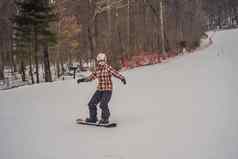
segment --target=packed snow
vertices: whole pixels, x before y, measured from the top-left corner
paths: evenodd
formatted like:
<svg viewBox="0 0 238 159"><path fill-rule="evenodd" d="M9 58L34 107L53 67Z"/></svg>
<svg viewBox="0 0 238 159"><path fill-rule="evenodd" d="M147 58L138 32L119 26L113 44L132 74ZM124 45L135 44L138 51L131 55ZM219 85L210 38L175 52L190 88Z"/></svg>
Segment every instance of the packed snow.
<svg viewBox="0 0 238 159"><path fill-rule="evenodd" d="M95 82L78 84L73 80L69 80L23 87L11 90L0 91L0 159L7 159L131 159L238 159L238 153L238 61L238 30L218 31L213 37L213 44L209 47L191 54L177 57L163 64L143 67L123 72L121 73L127 78L127 85L123 85L119 80L114 79L114 87L113 96L110 103L111 115L111 121L119 123L117 128L101 128L74 124L76 119L80 117L84 118L88 116L87 103L97 87Z"/></svg>

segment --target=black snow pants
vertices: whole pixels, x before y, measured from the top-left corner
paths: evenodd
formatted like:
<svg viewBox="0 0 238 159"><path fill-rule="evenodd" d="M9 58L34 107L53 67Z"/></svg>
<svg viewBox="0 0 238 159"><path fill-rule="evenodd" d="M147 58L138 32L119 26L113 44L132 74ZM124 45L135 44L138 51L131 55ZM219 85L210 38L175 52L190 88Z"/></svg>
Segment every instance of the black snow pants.
<svg viewBox="0 0 238 159"><path fill-rule="evenodd" d="M110 100L112 95L112 91L101 91L97 90L92 97L89 103L88 102L89 110L89 117L93 119L96 119L97 117L97 104L101 103L100 104L101 112L101 118L104 119L109 119L110 115L110 113L109 109L108 104Z"/></svg>

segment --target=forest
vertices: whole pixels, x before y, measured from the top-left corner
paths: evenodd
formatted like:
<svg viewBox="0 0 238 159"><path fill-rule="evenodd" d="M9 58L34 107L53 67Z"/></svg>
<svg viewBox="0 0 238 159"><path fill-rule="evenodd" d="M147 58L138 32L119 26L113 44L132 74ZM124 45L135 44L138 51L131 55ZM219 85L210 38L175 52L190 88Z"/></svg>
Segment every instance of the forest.
<svg viewBox="0 0 238 159"><path fill-rule="evenodd" d="M109 62L118 69L122 67L120 61L124 58L128 59L143 52L146 53L156 53L162 56L166 56L172 53L179 54L185 47L188 51L199 47L201 38L210 30L227 29L238 27L238 1L230 0L123 0L0 0L0 81L4 81L13 75L19 75L21 81L27 81L32 84L43 82L51 82L61 77L67 71L66 67L77 63L80 68L86 63L93 63L95 57L97 53L102 52L106 53L109 58Z"/></svg>

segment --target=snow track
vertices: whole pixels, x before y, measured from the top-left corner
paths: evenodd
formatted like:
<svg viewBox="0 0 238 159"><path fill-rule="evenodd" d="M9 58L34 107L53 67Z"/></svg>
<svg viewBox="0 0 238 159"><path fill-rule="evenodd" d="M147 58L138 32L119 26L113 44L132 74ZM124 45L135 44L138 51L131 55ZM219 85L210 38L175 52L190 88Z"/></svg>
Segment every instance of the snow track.
<svg viewBox="0 0 238 159"><path fill-rule="evenodd" d="M0 159L7 159L122 159L238 159L238 153L238 83L238 44L238 30L231 30L216 33L213 40L213 44L208 48L189 55L178 57L165 64L144 67L127 71L123 73L127 78L128 85L124 85L114 78L114 92L110 106L112 114L111 120L118 122L118 127L111 129L81 126L74 123L75 118L87 116L87 103L95 89L95 83L86 83L77 85L75 81L71 80L25 87L0 92Z"/></svg>

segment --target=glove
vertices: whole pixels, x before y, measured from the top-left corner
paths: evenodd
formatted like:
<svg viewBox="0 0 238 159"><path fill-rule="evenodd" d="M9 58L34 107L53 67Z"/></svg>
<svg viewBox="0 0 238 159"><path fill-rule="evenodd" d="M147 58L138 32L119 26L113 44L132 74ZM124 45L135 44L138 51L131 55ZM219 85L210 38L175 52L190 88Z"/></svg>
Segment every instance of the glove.
<svg viewBox="0 0 238 159"><path fill-rule="evenodd" d="M82 82L85 82L87 80L84 78L80 79L78 79L77 82L78 84Z"/></svg>
<svg viewBox="0 0 238 159"><path fill-rule="evenodd" d="M126 79L124 78L122 79L121 80L124 85L126 85Z"/></svg>

